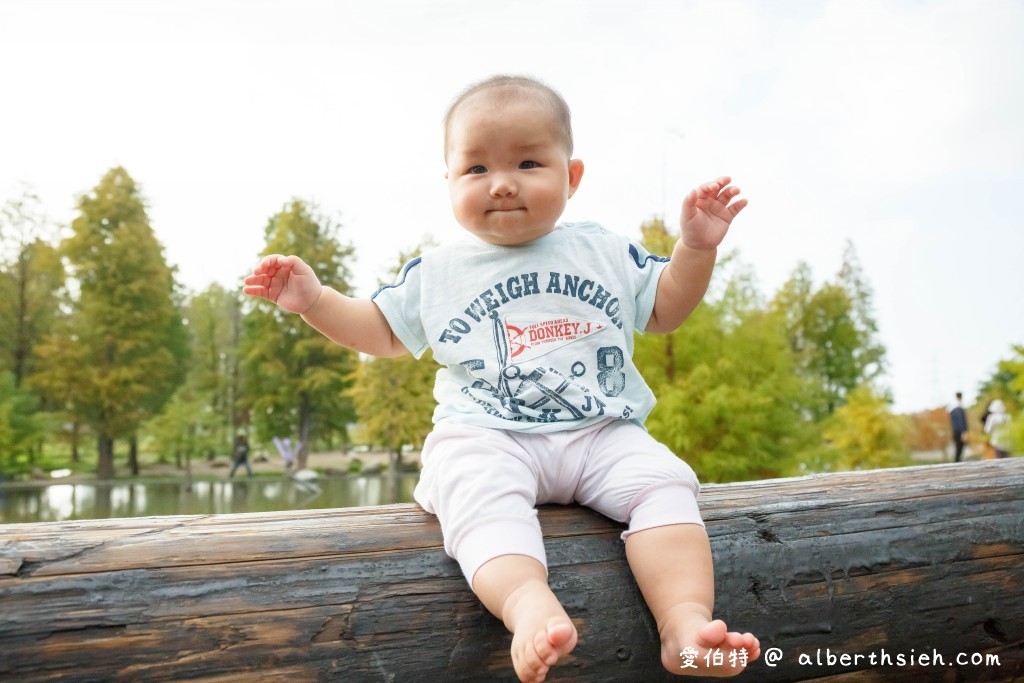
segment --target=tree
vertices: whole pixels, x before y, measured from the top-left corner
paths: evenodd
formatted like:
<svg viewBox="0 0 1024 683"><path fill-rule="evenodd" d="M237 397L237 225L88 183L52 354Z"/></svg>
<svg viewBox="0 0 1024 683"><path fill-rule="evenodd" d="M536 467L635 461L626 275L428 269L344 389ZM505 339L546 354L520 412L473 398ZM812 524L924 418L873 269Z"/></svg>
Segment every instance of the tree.
<svg viewBox="0 0 1024 683"><path fill-rule="evenodd" d="M980 384L978 392L980 402L1000 398L1011 412L1015 412L1024 406L1024 345L1014 345L1012 349L1013 355L1008 358L999 360L992 375Z"/></svg>
<svg viewBox="0 0 1024 683"><path fill-rule="evenodd" d="M53 230L40 211L38 198L26 189L20 197L8 201L0 210L0 386L0 458L6 453L9 461L26 454L31 464L50 424L37 396L25 380L36 368L35 350L60 317L60 297L64 282L64 272L56 248L52 245Z"/></svg>
<svg viewBox="0 0 1024 683"><path fill-rule="evenodd" d="M884 348L877 339L877 324L874 319L871 304L871 291L863 276L852 245L847 244L844 261L835 282L827 282L815 291L810 269L804 262L799 264L788 281L781 287L771 303L771 308L784 319L791 349L798 358L798 372L810 382L810 391L806 398L806 409L813 420L822 420L844 403L847 394L855 388L878 377L884 369Z"/></svg>
<svg viewBox="0 0 1024 683"><path fill-rule="evenodd" d="M38 398L25 389L16 386L13 373L6 371L0 371L0 465L4 469L11 469L15 467L18 456L30 452L30 448L43 436L47 426L46 414L38 412Z"/></svg>
<svg viewBox="0 0 1024 683"><path fill-rule="evenodd" d="M678 236L671 234L661 217L654 217L644 222L640 227L641 237L641 243L650 253L665 256L671 256Z"/></svg>
<svg viewBox="0 0 1024 683"><path fill-rule="evenodd" d="M831 441L831 448L835 451L837 464L840 469L868 469L904 465L908 455L901 422L890 411L888 399L878 394L867 385L862 385L848 393L846 403L837 409L825 428L825 437Z"/></svg>
<svg viewBox="0 0 1024 683"><path fill-rule="evenodd" d="M203 421L210 421L214 439L221 447L229 448L243 420L238 407L240 392L239 346L241 334L241 293L228 291L218 284L212 284L203 292L193 297L187 305L187 315L192 363L187 383L193 387L193 395L206 396L209 403L203 410L211 415Z"/></svg>
<svg viewBox="0 0 1024 683"><path fill-rule="evenodd" d="M845 403L852 390L878 376L883 368L884 348L878 343L870 292L851 245L847 245L843 265L835 280L816 288L808 265L800 263L769 304L763 303L754 275L733 256L721 258L706 298L679 330L663 337L648 335L638 339L634 359L659 400L647 423L651 433L686 460L708 481L727 481L833 468L840 453L819 445L825 420ZM668 253L676 240L657 218L642 225L643 243L653 253Z"/></svg>
<svg viewBox="0 0 1024 683"><path fill-rule="evenodd" d="M429 350L418 360L409 354L390 359L372 358L360 362L353 376L353 385L348 393L354 400L357 415L368 440L387 449L391 454L392 467L400 465L402 448L407 445L420 448L432 427L432 415L435 404L432 391L437 369Z"/></svg>
<svg viewBox="0 0 1024 683"><path fill-rule="evenodd" d="M765 311L752 274L734 259L726 258L716 268L715 284L704 301L678 330L668 335L643 335L637 339L633 360L659 400L646 423L652 435L689 463L703 480L720 482L777 476L793 469L797 459L812 441L813 432L799 410L807 384L796 374L782 317ZM672 245L659 220L645 224L645 247L656 253Z"/></svg>
<svg viewBox="0 0 1024 683"><path fill-rule="evenodd" d="M66 348L70 354L49 356L47 365L38 371L40 386L54 386L54 376L76 376L73 401L98 436L98 475L102 480L113 476L113 443L119 437L133 440L140 424L160 409L183 378L183 361L186 355L185 332L176 302L173 273L151 228L143 199L135 182L122 167L109 170L94 189L78 199L78 215L71 224L72 234L62 246L78 291L64 341L52 340L50 348ZM82 364L74 369L66 367L68 363Z"/></svg>
<svg viewBox="0 0 1024 683"><path fill-rule="evenodd" d="M83 429L89 424L88 413L93 384L87 349L72 328L73 323L69 318L62 318L54 329L34 350L40 369L27 378L27 383L36 393L45 398L56 419L69 426L66 435L70 443L72 462L80 462L80 446Z"/></svg>
<svg viewBox="0 0 1024 683"><path fill-rule="evenodd" d="M173 454L176 465L180 470L183 466L190 475L191 458L196 454L213 451L224 446L223 416L214 413L211 407L212 402L209 394L196 390L193 382L186 380L171 397L161 412L146 423L144 429L152 449L162 454Z"/></svg>
<svg viewBox="0 0 1024 683"><path fill-rule="evenodd" d="M844 249L843 262L837 277L837 283L846 293L850 300L852 309L851 316L859 344L852 349L853 363L853 371L858 378L860 384L871 383L881 375L885 369L885 348L878 339L878 327L873 306L873 293L864 273L852 242L848 241ZM848 383L845 388L847 391L859 385L856 383Z"/></svg>
<svg viewBox="0 0 1024 683"><path fill-rule="evenodd" d="M793 470L800 454L808 447L812 434L798 407L804 384L795 373L780 321L762 311L747 311L734 327L724 326L722 312L712 305L702 305L681 328L672 334L674 340L676 377L669 381L653 383L658 402L646 424L652 435L689 463L704 481L722 482L779 476ZM652 334L638 340L636 359L645 377L659 374L651 371L644 348Z"/></svg>
<svg viewBox="0 0 1024 683"><path fill-rule="evenodd" d="M950 415L947 409L943 407L917 412L906 416L906 424L905 429L906 435L905 442L908 448L913 451L932 451L943 450L951 441L952 437L951 430Z"/></svg>
<svg viewBox="0 0 1024 683"><path fill-rule="evenodd" d="M153 447L163 458L165 454L173 454L178 467L193 456L204 454L210 457L217 453L229 453L235 432L243 421L238 408L240 397L239 347L241 330L241 307L240 294L229 292L216 282L202 292L191 297L184 307L188 334L190 362L184 381L160 413L147 423L145 431Z"/></svg>
<svg viewBox="0 0 1024 683"><path fill-rule="evenodd" d="M251 408L258 436L265 441L275 436L297 434L303 446L297 457L297 467L304 468L311 441L325 436L339 423L351 422L354 418L351 398L346 394L357 358L355 353L337 345L303 322L300 316L287 313L267 302L256 302L250 312L244 317L242 351L246 407ZM347 261L353 254L352 248L341 244L338 239L339 225L316 212L316 208L301 200L293 200L270 219L265 231L266 247L264 253L301 254L322 281L343 293L350 291Z"/></svg>
<svg viewBox="0 0 1024 683"><path fill-rule="evenodd" d="M52 242L55 235L38 207L39 199L25 189L21 197L7 202L0 211L0 325L0 368L8 368L13 374L15 387L21 387L25 378L33 372L35 360L32 350L50 330L59 314L60 294L64 284L64 271L56 248Z"/></svg>
<svg viewBox="0 0 1024 683"><path fill-rule="evenodd" d="M1021 410L1024 406L1024 345L1013 345L1013 356L999 361L994 374L979 386L979 404L983 406L993 399L1000 398L1013 418L1010 429L1010 438L1013 451L1024 451L1024 420L1021 416Z"/></svg>

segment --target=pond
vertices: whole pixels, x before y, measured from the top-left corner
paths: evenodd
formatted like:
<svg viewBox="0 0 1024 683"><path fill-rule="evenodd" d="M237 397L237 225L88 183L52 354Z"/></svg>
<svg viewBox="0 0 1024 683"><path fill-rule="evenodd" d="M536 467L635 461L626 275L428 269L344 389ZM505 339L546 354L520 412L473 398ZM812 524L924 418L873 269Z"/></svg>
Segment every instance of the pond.
<svg viewBox="0 0 1024 683"><path fill-rule="evenodd" d="M193 481L190 491L184 481L168 480L145 482L98 482L38 485L0 485L0 523L43 522L69 520L168 515L210 514L370 506L413 501L412 493L418 479L418 474L403 474L396 477L380 476L322 477L315 482L298 482L290 479L264 478L224 481Z"/></svg>

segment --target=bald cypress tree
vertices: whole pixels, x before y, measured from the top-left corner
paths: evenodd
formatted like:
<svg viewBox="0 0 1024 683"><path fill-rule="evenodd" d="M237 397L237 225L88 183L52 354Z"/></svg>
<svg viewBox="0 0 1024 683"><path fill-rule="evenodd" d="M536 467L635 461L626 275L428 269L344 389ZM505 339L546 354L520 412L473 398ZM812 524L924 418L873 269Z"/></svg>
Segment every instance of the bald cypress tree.
<svg viewBox="0 0 1024 683"><path fill-rule="evenodd" d="M61 245L73 278L73 309L61 342L48 345L67 351L47 358L40 375L55 374L77 378L71 399L98 439L98 477L107 479L114 475L113 446L115 439L133 439L141 422L159 411L183 377L186 336L177 302L173 272L151 227L138 186L122 167L109 170L93 190L78 199L78 215L71 224L72 235ZM76 364L73 373L63 365Z"/></svg>
<svg viewBox="0 0 1024 683"><path fill-rule="evenodd" d="M34 369L35 361L32 350L50 330L59 316L60 297L64 283L64 273L55 244L56 230L42 214L38 198L26 190L20 197L8 201L0 210L0 368L6 368L13 373L15 386L19 388Z"/></svg>
<svg viewBox="0 0 1024 683"><path fill-rule="evenodd" d="M26 189L19 197L7 201L0 209L0 461L27 454L30 463L34 462L49 422L44 412L52 406L39 404L38 395L26 381L38 365L34 352L60 318L60 305L64 282L64 273L54 241L56 230L42 214L38 198Z"/></svg>

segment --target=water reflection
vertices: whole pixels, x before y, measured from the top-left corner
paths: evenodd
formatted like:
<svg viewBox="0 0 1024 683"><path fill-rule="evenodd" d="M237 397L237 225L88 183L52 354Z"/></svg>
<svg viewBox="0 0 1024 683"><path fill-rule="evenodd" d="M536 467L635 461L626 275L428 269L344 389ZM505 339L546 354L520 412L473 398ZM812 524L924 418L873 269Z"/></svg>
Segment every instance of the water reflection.
<svg viewBox="0 0 1024 683"><path fill-rule="evenodd" d="M286 479L215 481L194 481L190 490L184 482L172 481L145 483L90 483L37 486L12 485L0 488L0 523L38 522L119 517L190 514L212 514L301 509L372 506L396 502L411 502L418 474L392 476L321 478L313 485Z"/></svg>

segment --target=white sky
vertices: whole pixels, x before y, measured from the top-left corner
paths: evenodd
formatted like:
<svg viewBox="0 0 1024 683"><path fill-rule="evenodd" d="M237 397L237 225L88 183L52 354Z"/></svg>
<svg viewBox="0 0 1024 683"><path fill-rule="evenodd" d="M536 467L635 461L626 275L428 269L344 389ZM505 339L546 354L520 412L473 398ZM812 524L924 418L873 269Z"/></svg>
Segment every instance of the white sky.
<svg viewBox="0 0 1024 683"><path fill-rule="evenodd" d="M871 286L890 367L886 380L900 412L944 405L958 388L972 401L977 387L1024 337L1024 232L1024 4L1014 0L912 1L567 1L379 0L375 2L78 1L0 0L0 203L17 195L26 182L40 195L49 218L64 226L72 220L76 196L91 189L109 168L122 164L141 186L158 236L186 286L197 292L213 281L235 286L260 253L266 221L293 196L313 200L344 224L343 237L358 248L357 292L368 296L402 249L414 247L427 232L442 242L462 230L452 219L444 179L440 121L450 100L469 83L499 72L530 73L559 88L573 108L576 148L587 172L563 219L593 219L634 238L643 219L666 212L674 223L678 204L691 185L728 173L751 201L723 245L754 267L765 295L771 295L802 259L819 281L835 275L847 240L853 241Z"/></svg>

